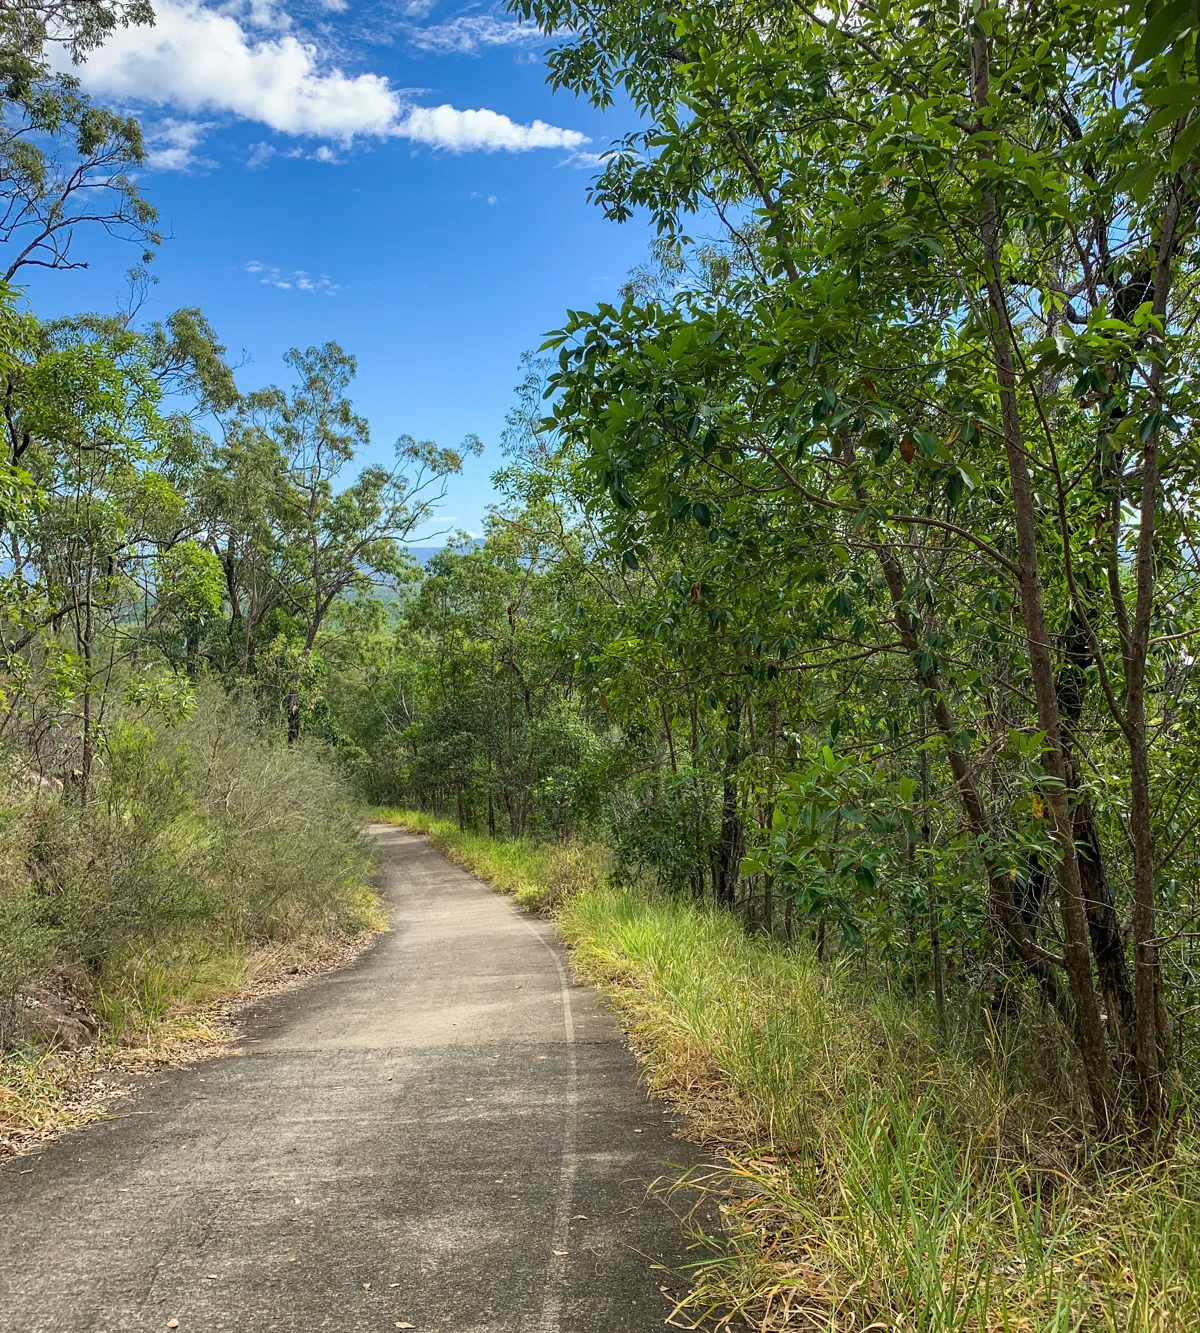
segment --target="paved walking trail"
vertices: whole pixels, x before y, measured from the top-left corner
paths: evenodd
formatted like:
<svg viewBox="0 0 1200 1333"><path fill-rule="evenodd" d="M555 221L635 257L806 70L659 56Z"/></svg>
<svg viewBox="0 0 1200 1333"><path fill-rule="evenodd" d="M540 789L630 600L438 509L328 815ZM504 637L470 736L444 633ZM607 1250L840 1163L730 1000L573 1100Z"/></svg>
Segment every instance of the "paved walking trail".
<svg viewBox="0 0 1200 1333"><path fill-rule="evenodd" d="M377 827L393 926L367 955L340 973L256 1005L238 1054L160 1075L116 1117L0 1169L0 1329L5 1333L119 1333L177 1326L182 1333L433 1330L461 1333L644 1333L661 1328L670 1308L659 1288L679 1286L669 1269L688 1260L678 1221L645 1187L690 1152L637 1086L635 1067L593 991L572 984L551 930L449 864L422 840Z"/></svg>

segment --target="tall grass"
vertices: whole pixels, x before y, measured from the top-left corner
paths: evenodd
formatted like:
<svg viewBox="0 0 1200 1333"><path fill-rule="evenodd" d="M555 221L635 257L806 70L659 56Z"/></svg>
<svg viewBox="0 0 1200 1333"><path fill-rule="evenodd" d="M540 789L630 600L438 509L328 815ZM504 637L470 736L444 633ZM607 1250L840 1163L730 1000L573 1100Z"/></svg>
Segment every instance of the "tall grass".
<svg viewBox="0 0 1200 1333"><path fill-rule="evenodd" d="M717 1195L727 1229L700 1264L676 1322L741 1319L758 1329L911 1330L929 1333L1177 1333L1200 1328L1200 1137L1186 1124L1162 1161L1132 1165L1128 1156L1103 1154L1074 1127L1072 1072L1045 1054L1055 1034L988 1028L985 1017L953 1025L948 1039L905 998L873 993L842 965L820 965L810 954L747 936L729 916L633 890L618 890L593 873L572 892L538 896L539 873L555 863L553 850L492 843L442 824L402 816L408 827L426 829L463 864L502 884L511 872L528 902L557 899L557 919L579 971L610 995L640 1056L650 1088L687 1114L690 1134L715 1151L715 1163L677 1186Z"/></svg>

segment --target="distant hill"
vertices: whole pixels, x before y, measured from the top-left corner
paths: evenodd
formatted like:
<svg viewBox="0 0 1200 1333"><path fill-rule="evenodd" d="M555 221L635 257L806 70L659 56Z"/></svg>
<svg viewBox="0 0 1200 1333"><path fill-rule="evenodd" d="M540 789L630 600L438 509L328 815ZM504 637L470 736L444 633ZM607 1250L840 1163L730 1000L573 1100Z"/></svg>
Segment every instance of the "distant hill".
<svg viewBox="0 0 1200 1333"><path fill-rule="evenodd" d="M445 544L438 546L411 546L407 548L409 554L422 566L427 565L431 559L445 549ZM483 538L475 538L475 546L483 546Z"/></svg>

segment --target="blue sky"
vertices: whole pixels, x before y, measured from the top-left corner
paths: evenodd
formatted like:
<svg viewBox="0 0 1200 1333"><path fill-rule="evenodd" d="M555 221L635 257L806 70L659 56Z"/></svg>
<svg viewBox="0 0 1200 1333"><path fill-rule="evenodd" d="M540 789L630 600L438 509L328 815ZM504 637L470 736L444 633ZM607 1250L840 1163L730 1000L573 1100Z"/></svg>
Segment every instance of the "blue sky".
<svg viewBox="0 0 1200 1333"><path fill-rule="evenodd" d="M539 34L517 27L498 4L403 0L379 6L344 0L289 5L257 0L205 5L196 0L158 0L156 27L120 33L79 73L95 98L139 114L152 152L143 190L159 209L169 237L151 267L158 280L143 314L154 319L181 305L201 305L234 355L249 358L238 379L248 389L285 377L280 355L289 347L335 339L360 358L355 402L372 423L373 453L385 457L401 431L452 445L473 430L487 449L450 488L444 522L477 532L491 492L488 476L501 462L497 444L522 355L566 312L611 297L630 266L644 259L650 233L642 223L610 224L585 200L596 154L632 125L629 112L599 113L545 85ZM80 236L87 272L38 275L29 288L40 315L113 307L137 251L102 238Z"/></svg>

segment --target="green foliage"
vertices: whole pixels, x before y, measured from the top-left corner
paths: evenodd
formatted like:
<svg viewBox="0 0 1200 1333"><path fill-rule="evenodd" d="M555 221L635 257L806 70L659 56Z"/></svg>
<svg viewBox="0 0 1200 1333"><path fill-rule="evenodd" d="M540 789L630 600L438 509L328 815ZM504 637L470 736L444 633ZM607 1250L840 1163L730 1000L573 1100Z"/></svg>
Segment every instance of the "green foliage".
<svg viewBox="0 0 1200 1333"><path fill-rule="evenodd" d="M703 772L657 773L652 786L643 779L618 796L613 810L612 829L616 879L621 883L651 882L666 891L703 897L707 872L719 843L719 790L711 774Z"/></svg>
<svg viewBox="0 0 1200 1333"><path fill-rule="evenodd" d="M637 273L619 303L571 313L550 339L541 445L511 474L515 493L539 506L549 494L585 529L620 582L620 609L587 657L598 687L630 714L652 673L663 678L664 728L682 713L701 753L703 700L726 721L718 897L725 901L748 815L765 905L778 894L898 962L898 943L927 915L930 959L962 956L973 971L985 922L1005 957L990 967L1027 977L1076 1033L1096 1122L1108 1128L1128 1110L1151 1135L1168 1114L1177 1033L1167 1013L1195 1013L1190 935L1197 904L1172 869L1194 859L1194 661L1194 441L1197 94L1194 5L1053 3L1030 10L944 4L808 10L763 0L652 11L631 1L517 0L512 10L554 35L550 79L601 106L626 95L645 121L605 159L594 197L618 221L644 208L660 230L657 270ZM863 775L861 799L809 774L798 793L786 776L825 743ZM929 764L930 796L893 821L881 794L914 777L913 749ZM720 238L698 247L686 235L695 218ZM771 712L770 743L746 741Z"/></svg>
<svg viewBox="0 0 1200 1333"><path fill-rule="evenodd" d="M202 957L221 941L253 944L301 932L352 931L361 927L361 889L374 863L343 789L314 754L265 728L253 711L228 699L217 685L205 684L188 714L177 722L121 717L108 729L93 800L86 807L11 774L6 785L0 847L6 877L0 888L0 952L4 1003L21 983L49 965L83 968L103 985L133 966L149 988L153 977L177 977L170 951L205 941Z"/></svg>
<svg viewBox="0 0 1200 1333"><path fill-rule="evenodd" d="M536 549L518 534L496 528L482 548L464 543L438 554L391 624L364 625L361 608L349 607L347 623L363 631L334 652L325 648L331 664L321 727L373 799L398 800L456 812L464 826L503 828L513 837L551 832L564 835L602 820L612 791L629 764L620 752L623 738L599 724L573 686L571 664L561 647L563 617L569 616L579 587L570 570L543 567Z"/></svg>

